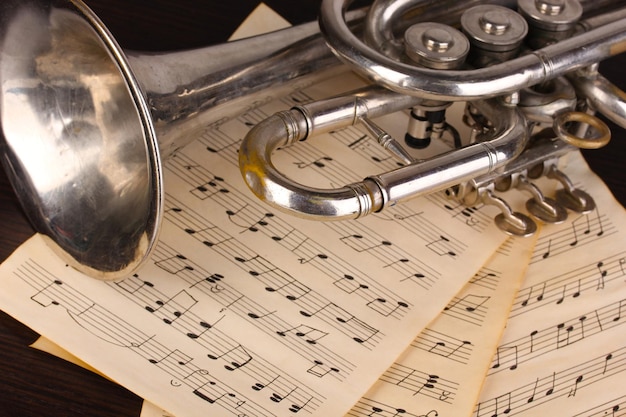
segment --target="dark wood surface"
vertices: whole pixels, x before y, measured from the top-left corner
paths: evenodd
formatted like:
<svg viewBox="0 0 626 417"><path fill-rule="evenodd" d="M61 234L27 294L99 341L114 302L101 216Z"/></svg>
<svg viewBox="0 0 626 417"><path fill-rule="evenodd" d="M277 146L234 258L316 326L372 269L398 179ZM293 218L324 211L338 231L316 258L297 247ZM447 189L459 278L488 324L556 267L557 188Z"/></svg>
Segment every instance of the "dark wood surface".
<svg viewBox="0 0 626 417"><path fill-rule="evenodd" d="M50 355L28 347L37 338L37 334L4 313L0 312L0 417L9 416L139 416L142 400L127 390L97 375ZM239 0L227 2L204 0L125 0L88 0L86 1L107 25L123 48L138 50L170 50L203 46L223 42L258 4L257 0ZM24 216L4 172L0 169L0 261L5 259L34 232ZM613 126L614 139L605 149L584 153L593 170L602 177L622 204L626 204L626 182L623 178L623 160L626 156L626 135L623 129ZM267 0L264 2L294 23L312 20L316 16L319 0ZM601 67L603 73L622 89L626 89L626 78L624 71L626 57L620 56L603 63Z"/></svg>

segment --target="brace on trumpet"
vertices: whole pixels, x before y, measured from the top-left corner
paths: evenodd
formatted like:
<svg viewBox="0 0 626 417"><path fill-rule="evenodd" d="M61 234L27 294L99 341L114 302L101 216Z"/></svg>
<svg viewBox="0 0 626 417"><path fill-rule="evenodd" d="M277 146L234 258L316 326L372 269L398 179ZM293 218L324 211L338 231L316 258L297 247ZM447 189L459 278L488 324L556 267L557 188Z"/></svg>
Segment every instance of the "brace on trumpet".
<svg viewBox="0 0 626 417"><path fill-rule="evenodd" d="M371 85L353 94L331 98L282 112L255 126L240 146L240 166L246 182L259 198L289 213L320 220L338 220L359 217L420 195L441 191L466 204L495 204L502 212L495 221L509 234L531 234L535 223L529 215L513 212L497 192L514 187L530 194L529 214L544 221L559 222L565 210L589 211L594 199L574 186L553 162L576 147L601 147L611 137L607 127L592 114L597 111L626 128L625 95L597 72L597 62L626 50L626 8L613 0L493 0L487 8L478 0L377 0L367 9L349 10L350 0L322 0L320 21L244 40L191 51L149 54L123 50L96 15L80 0L3 0L0 4L0 153L5 170L30 221L68 265L102 280L127 277L148 259L156 244L163 215L162 162L198 135L208 124L237 114L262 94L286 92L305 78L316 80L350 69L372 81ZM272 165L272 150L354 123L361 123L382 147L399 159L404 166L334 190L310 188L290 180ZM378 126L376 118L391 112L411 111L405 138L394 138ZM413 149L427 147L449 133L455 137L455 150L426 159L412 157ZM445 118L453 102L466 102L465 119L473 134L461 138ZM532 181L544 175L563 184L553 200L543 196Z"/></svg>

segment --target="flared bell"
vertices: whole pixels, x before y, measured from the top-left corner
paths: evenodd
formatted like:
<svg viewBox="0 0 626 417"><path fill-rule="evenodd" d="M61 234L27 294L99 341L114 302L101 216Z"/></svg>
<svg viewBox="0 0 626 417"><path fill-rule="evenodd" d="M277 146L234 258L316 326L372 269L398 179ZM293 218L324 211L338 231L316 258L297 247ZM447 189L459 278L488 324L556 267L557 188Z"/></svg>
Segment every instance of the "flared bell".
<svg viewBox="0 0 626 417"><path fill-rule="evenodd" d="M0 62L0 102L2 138L2 162L29 218L39 232L45 235L65 261L83 272L105 279L115 279L126 275L142 262L156 242L162 211L162 183L159 152L153 123L146 100L119 46L94 14L81 3L18 1L5 0L0 7L0 41L2 58Z"/></svg>
<svg viewBox="0 0 626 417"><path fill-rule="evenodd" d="M68 264L87 274L100 279L116 279L128 276L148 258L157 240L163 209L162 161L194 139L211 123L224 120L253 106L255 101L268 94L281 95L307 77L319 79L336 73L341 66L325 44L314 22L233 42L187 51L148 53L122 50L101 21L81 0L2 0L0 8L0 157L28 217L35 227Z"/></svg>

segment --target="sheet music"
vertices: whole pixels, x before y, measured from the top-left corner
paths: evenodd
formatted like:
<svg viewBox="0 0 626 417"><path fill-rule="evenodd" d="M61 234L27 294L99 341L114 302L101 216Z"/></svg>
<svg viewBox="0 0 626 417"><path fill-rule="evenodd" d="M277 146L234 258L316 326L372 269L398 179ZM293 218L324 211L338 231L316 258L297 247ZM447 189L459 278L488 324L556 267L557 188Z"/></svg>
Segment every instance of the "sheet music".
<svg viewBox="0 0 626 417"><path fill-rule="evenodd" d="M624 386L626 366L626 339L623 325L626 321L626 247L624 238L626 230L626 216L623 209L612 197L604 184L589 171L582 157L576 153L564 169L573 180L593 195L598 209L585 216L574 215L563 225L545 227L537 243L524 284L515 298L509 320L486 379L484 388L473 413L475 417L502 415L514 416L563 415L581 417L622 416L626 414L626 390Z"/></svg>
<svg viewBox="0 0 626 417"><path fill-rule="evenodd" d="M477 398L484 375L488 368L511 307L513 298L522 282L536 238L512 239L495 254L487 265L480 270L442 312L413 342L347 415L354 416L410 416L427 415L426 410L432 415L470 415ZM33 346L86 367L90 367L44 338L40 338ZM144 400L141 417L173 417L168 413Z"/></svg>
<svg viewBox="0 0 626 417"><path fill-rule="evenodd" d="M235 158L239 142L251 125L279 109L357 85L357 77L350 81L343 78L300 89L285 98L258 102L242 115L208 127L202 136L165 164L166 209L160 243L151 261L137 275L113 284L89 279L63 265L37 236L19 250L2 268L1 308L122 385L176 415L233 415L264 416L305 412L312 415L345 414L411 342L477 272L505 238L487 218L469 222L461 210L444 202L426 198L418 199L379 215L352 222L319 224L279 214L250 195L240 176ZM355 127L332 133L310 143L276 152L278 161L293 177L322 186L336 186L398 165L368 139L362 129ZM394 125L396 120L380 120L381 125ZM475 211L489 214L489 208L478 207Z"/></svg>
<svg viewBox="0 0 626 417"><path fill-rule="evenodd" d="M487 371L511 307L513 298L522 282L536 238L511 238L505 249L497 252L490 261L476 274L459 294L446 306L442 312L411 344L397 361L383 374L379 380L347 415L354 416L390 417L443 416L469 416L476 402L484 376Z"/></svg>

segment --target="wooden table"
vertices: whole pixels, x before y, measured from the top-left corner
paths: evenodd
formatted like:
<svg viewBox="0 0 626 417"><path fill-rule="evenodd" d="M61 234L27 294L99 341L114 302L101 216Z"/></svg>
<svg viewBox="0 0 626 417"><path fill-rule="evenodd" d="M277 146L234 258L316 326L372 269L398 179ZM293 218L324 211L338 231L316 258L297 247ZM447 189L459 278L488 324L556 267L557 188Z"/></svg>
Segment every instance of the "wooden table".
<svg viewBox="0 0 626 417"><path fill-rule="evenodd" d="M79 367L27 346L39 336L34 332L0 311L0 416L117 416L139 416L142 400L118 385ZM197 47L223 42L257 5L257 0L241 0L226 2L187 0L168 1L164 0L88 0L87 2L107 25L123 48L138 50L168 50ZM5 174L0 169L0 261L5 259L34 232L24 216ZM626 183L623 179L623 160L626 156L626 131L612 125L614 139L605 149L584 153L591 166L605 180L622 205L626 204ZM267 4L293 23L309 21L316 17L319 0L266 0ZM626 79L623 75L626 59L623 54L602 64L602 72L622 89L626 89Z"/></svg>

